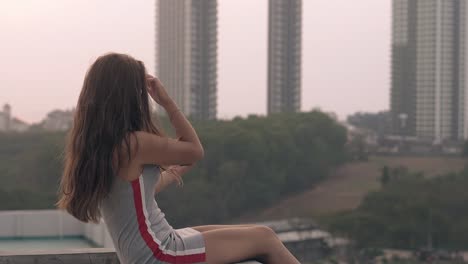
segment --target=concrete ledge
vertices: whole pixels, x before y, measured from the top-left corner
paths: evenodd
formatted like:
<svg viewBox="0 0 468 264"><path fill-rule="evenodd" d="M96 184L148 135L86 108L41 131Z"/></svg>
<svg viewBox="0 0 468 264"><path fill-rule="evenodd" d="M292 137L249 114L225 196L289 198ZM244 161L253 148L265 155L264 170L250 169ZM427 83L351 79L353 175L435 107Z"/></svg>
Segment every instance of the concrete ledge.
<svg viewBox="0 0 468 264"><path fill-rule="evenodd" d="M94 249L61 250L53 251L54 250L41 251L33 251L11 252L4 252L0 251L0 264L48 264L61 264L65 263L78 264L120 264L114 249L96 248Z"/></svg>
<svg viewBox="0 0 468 264"><path fill-rule="evenodd" d="M61 264L65 263L76 264L120 264L114 249L108 248L89 248L87 249L65 250L30 251L12 252L4 251L0 251L0 264ZM258 264L260 262L250 261L241 263L245 264Z"/></svg>

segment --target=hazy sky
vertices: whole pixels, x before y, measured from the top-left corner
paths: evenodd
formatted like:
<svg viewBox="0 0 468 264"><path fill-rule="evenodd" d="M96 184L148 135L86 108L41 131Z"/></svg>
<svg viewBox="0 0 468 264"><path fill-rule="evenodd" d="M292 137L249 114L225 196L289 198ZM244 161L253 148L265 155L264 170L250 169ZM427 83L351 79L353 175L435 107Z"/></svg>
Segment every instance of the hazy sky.
<svg viewBox="0 0 468 264"><path fill-rule="evenodd" d="M154 69L154 0L0 0L0 104L7 102L13 106L13 115L29 122L39 122L50 110L71 108L75 105L86 70L96 57L106 52L113 51L127 53L145 62L149 69ZM316 107L337 113L342 118L356 111L374 111L388 109L390 77L390 40L391 0L303 0L303 21L302 110L309 110ZM253 113L262 114L266 112L267 37L267 0L218 0L219 33L218 52L218 117L222 118Z"/></svg>

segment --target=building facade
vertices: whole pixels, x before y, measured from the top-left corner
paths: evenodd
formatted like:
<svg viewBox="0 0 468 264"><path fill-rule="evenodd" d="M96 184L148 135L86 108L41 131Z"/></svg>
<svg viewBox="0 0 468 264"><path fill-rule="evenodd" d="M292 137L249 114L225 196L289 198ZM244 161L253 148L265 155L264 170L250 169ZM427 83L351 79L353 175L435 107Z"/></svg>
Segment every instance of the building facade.
<svg viewBox="0 0 468 264"><path fill-rule="evenodd" d="M28 130L30 126L25 122L19 119L12 116L12 109L10 105L9 104L5 104L1 113L0 111L0 132L23 132Z"/></svg>
<svg viewBox="0 0 468 264"><path fill-rule="evenodd" d="M269 0L268 37L268 96L267 109L268 113L287 112L295 112L300 111L301 103L301 57L302 35L302 0Z"/></svg>
<svg viewBox="0 0 468 264"><path fill-rule="evenodd" d="M157 0L156 37L156 74L165 85L170 96L174 99L185 114L199 120L215 119L217 114L217 0Z"/></svg>
<svg viewBox="0 0 468 264"><path fill-rule="evenodd" d="M392 45L392 66L391 107L393 132L398 135L409 136L415 136L420 139L436 142L463 140L466 136L465 120L466 72L466 0L393 0Z"/></svg>
<svg viewBox="0 0 468 264"><path fill-rule="evenodd" d="M46 118L43 120L42 124L42 128L47 131L65 131L69 130L72 126L73 122L74 114L75 109L71 110L55 110L48 113Z"/></svg>
<svg viewBox="0 0 468 264"><path fill-rule="evenodd" d="M8 103L3 106L3 110L4 111L0 112L0 131L9 131L11 126L11 118L12 120L11 113L11 107Z"/></svg>

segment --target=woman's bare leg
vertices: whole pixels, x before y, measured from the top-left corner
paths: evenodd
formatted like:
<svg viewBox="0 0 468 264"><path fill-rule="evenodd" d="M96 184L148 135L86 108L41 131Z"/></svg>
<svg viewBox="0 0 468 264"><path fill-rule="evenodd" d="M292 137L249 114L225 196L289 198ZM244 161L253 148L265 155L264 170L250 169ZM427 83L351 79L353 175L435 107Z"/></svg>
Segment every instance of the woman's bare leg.
<svg viewBox="0 0 468 264"><path fill-rule="evenodd" d="M200 232L210 231L213 230L229 228L238 228L253 227L258 225L250 224L244 224L240 225L208 225L196 226L190 227Z"/></svg>
<svg viewBox="0 0 468 264"><path fill-rule="evenodd" d="M273 264L299 264L298 260L290 253L270 228L263 226L253 226L249 227L231 227L215 229L202 232L205 242L207 261L208 264L218 264L238 262L251 259L257 259L264 263Z"/></svg>

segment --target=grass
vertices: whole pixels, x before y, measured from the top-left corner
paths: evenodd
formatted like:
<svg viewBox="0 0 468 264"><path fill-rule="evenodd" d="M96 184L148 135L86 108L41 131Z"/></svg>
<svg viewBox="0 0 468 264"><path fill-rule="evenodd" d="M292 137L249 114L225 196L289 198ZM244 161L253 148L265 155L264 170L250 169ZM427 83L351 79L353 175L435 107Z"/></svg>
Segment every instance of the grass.
<svg viewBox="0 0 468 264"><path fill-rule="evenodd" d="M381 170L383 166L387 166L391 168L402 166L406 167L412 172L423 172L426 177L434 177L454 172L460 172L465 166L468 160L461 158L439 157L372 157L366 162L354 162L343 165L335 170L330 177L315 187L302 193L292 196L284 200L272 207L266 209L253 215L246 215L236 220L236 222L247 222L296 217L305 217L320 218L333 214L354 209L359 205L367 193L380 189L379 177L381 176Z"/></svg>

